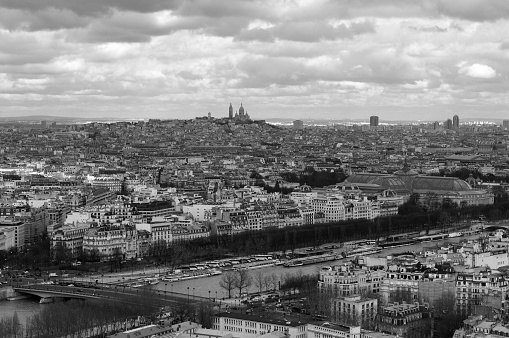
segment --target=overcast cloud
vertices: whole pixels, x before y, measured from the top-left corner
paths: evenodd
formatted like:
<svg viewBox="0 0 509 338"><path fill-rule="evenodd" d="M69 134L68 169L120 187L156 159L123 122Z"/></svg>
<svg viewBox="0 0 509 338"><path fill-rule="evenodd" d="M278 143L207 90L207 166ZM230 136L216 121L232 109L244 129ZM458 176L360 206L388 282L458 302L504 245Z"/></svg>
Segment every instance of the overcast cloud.
<svg viewBox="0 0 509 338"><path fill-rule="evenodd" d="M43 114L47 115L143 118L191 118L211 112L214 117L226 116L230 101L237 110L241 102L251 116L258 119L273 117L294 118L365 118L376 113L382 120L401 119L442 120L457 113L461 117L507 118L509 98L509 0L243 0L0 0L0 116Z"/></svg>

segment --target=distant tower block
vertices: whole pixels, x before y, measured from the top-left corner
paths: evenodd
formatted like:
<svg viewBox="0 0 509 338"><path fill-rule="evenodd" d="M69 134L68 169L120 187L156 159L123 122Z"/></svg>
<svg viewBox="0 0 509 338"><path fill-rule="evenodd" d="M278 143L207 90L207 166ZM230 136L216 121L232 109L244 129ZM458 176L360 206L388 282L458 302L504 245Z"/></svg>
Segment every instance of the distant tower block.
<svg viewBox="0 0 509 338"><path fill-rule="evenodd" d="M504 130L509 130L509 120L503 120L503 122L502 126Z"/></svg>
<svg viewBox="0 0 509 338"><path fill-rule="evenodd" d="M445 129L449 129L449 130L453 128L453 123L451 119L447 119L444 123L444 127Z"/></svg>
<svg viewBox="0 0 509 338"><path fill-rule="evenodd" d="M296 130L302 130L304 127L303 121L301 120L297 120L293 121L293 129Z"/></svg>
<svg viewBox="0 0 509 338"><path fill-rule="evenodd" d="M370 127L377 127L379 124L379 117L377 116L370 116Z"/></svg>
<svg viewBox="0 0 509 338"><path fill-rule="evenodd" d="M458 129L459 127L459 117L458 115L454 115L453 118L453 127L454 129Z"/></svg>
<svg viewBox="0 0 509 338"><path fill-rule="evenodd" d="M229 111L229 119L233 119L234 115L233 117L233 108L231 103L230 102Z"/></svg>

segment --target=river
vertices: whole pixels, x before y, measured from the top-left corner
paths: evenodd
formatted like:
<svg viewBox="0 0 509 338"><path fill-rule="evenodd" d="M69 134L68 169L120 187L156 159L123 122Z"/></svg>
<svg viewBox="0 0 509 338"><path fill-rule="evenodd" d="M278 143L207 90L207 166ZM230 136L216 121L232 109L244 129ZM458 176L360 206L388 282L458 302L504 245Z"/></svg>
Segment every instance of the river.
<svg viewBox="0 0 509 338"><path fill-rule="evenodd" d="M227 297L227 293L219 285L221 275L207 277L187 280L174 282L161 282L153 287L168 292L178 292L184 294L206 297L216 298L221 299ZM38 298L32 298L16 301L0 301L0 318L11 315L16 311L22 324L26 323L26 318L39 312L45 305L38 304ZM323 266L329 266L332 264L337 264L345 260L321 263L313 265L288 268L281 266L275 266L251 270L253 276L260 273L266 276L275 274L279 280L286 274L293 274L298 273L309 274L316 273ZM413 251L417 252L421 250L425 247L431 247L446 241L456 243L461 240L477 238L478 235L467 237L459 237L433 242L417 243L407 246L384 249L382 253L377 255L390 255L395 253ZM257 292L256 288L253 284L247 292Z"/></svg>
<svg viewBox="0 0 509 338"><path fill-rule="evenodd" d="M18 316L19 322L25 326L27 318L39 312L44 306L44 304L39 304L39 297L32 297L30 298L13 301L9 301L5 300L0 302L0 319L6 317L12 316L16 312Z"/></svg>

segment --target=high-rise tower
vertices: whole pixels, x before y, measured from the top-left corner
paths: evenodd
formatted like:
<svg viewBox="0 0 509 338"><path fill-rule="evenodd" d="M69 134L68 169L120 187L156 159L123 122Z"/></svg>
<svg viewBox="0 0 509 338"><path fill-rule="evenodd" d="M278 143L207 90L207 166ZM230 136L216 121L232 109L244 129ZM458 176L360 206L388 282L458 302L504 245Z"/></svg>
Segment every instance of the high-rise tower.
<svg viewBox="0 0 509 338"><path fill-rule="evenodd" d="M453 118L453 128L457 129L458 127L459 129L459 117L458 115L454 115Z"/></svg>
<svg viewBox="0 0 509 338"><path fill-rule="evenodd" d="M377 116L370 116L370 125L371 127L375 127L379 125L379 117Z"/></svg>
<svg viewBox="0 0 509 338"><path fill-rule="evenodd" d="M233 119L234 115L233 117L233 108L231 103L230 102L229 111L229 119Z"/></svg>

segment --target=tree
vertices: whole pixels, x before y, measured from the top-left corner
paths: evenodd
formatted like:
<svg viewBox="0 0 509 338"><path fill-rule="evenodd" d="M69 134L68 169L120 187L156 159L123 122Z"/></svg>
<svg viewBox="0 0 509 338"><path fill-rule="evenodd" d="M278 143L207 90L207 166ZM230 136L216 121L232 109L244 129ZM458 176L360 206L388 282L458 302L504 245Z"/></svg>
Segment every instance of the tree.
<svg viewBox="0 0 509 338"><path fill-rule="evenodd" d="M252 276L250 275L248 270L244 269L241 269L237 271L236 272L234 280L234 285L236 289L238 289L239 293L239 297L242 296L242 291L249 288L252 284Z"/></svg>
<svg viewBox="0 0 509 338"><path fill-rule="evenodd" d="M270 275L269 275L264 278L265 288L267 290L276 290L278 286L278 281L279 281L276 274L274 273Z"/></svg>
<svg viewBox="0 0 509 338"><path fill-rule="evenodd" d="M263 289L266 285L266 279L262 272L260 271L259 271L255 274L254 278L254 282L256 287L260 293L264 290Z"/></svg>
<svg viewBox="0 0 509 338"><path fill-rule="evenodd" d="M121 269L121 261L122 263L123 256L122 252L120 248L114 248L113 252L110 258L110 269L113 270L117 268Z"/></svg>
<svg viewBox="0 0 509 338"><path fill-rule="evenodd" d="M234 288L235 288L236 278L235 274L231 271L225 271L221 276L220 283L219 281L219 286L228 292L228 298L232 297L231 293Z"/></svg>
<svg viewBox="0 0 509 338"><path fill-rule="evenodd" d="M431 192L426 193L423 203L424 201L424 206L423 206L428 212L437 210L440 206L439 202L438 201L438 197L436 193L432 192Z"/></svg>
<svg viewBox="0 0 509 338"><path fill-rule="evenodd" d="M54 253L55 261L60 264L68 264L70 263L72 258L72 254L71 249L68 248L64 246L57 246Z"/></svg>
<svg viewBox="0 0 509 338"><path fill-rule="evenodd" d="M255 170L253 170L250 175L250 178L255 179L262 179L262 176Z"/></svg>
<svg viewBox="0 0 509 338"><path fill-rule="evenodd" d="M197 322L201 324L203 328L212 328L213 318L214 314L213 309L210 303L207 303L201 302L197 310L197 319L196 317Z"/></svg>
<svg viewBox="0 0 509 338"><path fill-rule="evenodd" d="M434 327L436 332L436 336L441 337L452 337L456 329L461 328L464 318L457 312L455 295L451 292L447 292L442 294L440 298L436 299L433 303L435 324Z"/></svg>
<svg viewBox="0 0 509 338"><path fill-rule="evenodd" d="M332 300L337 297L337 292L334 288L330 288L319 290L317 286L308 296L308 301L311 313L311 314L316 315L325 316L325 320L331 321L333 320L332 305Z"/></svg>
<svg viewBox="0 0 509 338"><path fill-rule="evenodd" d="M439 215L439 224L443 225L442 226L442 231L445 231L445 229L450 222L450 216L448 212L444 211L441 211Z"/></svg>
<svg viewBox="0 0 509 338"><path fill-rule="evenodd" d="M99 262L101 259L101 255L98 249L93 249L89 251L88 251L87 255L90 262Z"/></svg>

